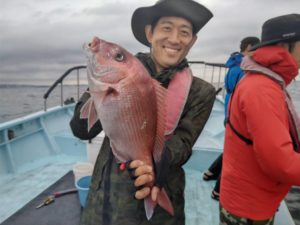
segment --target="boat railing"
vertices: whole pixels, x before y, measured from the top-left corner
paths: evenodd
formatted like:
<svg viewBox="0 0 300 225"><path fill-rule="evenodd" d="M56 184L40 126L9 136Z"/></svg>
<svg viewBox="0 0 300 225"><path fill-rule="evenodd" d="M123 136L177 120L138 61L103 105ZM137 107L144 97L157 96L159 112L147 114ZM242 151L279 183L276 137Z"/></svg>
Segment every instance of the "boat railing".
<svg viewBox="0 0 300 225"><path fill-rule="evenodd" d="M86 66L80 65L81 66L76 66L69 69L54 82L52 86L50 86L50 87L44 95L43 97L44 99L44 111L47 111L47 100L52 91L60 84L61 88L60 95L61 102L61 106L63 106L64 102L63 95L63 82L66 77L74 71L77 71L76 81L77 89L77 101L79 98L79 88L80 84L79 75L79 71L82 69L86 69Z"/></svg>
<svg viewBox="0 0 300 225"><path fill-rule="evenodd" d="M224 95L223 83L225 75L227 71L227 69L225 65L220 63L215 63L200 61L189 61L190 66L193 72L193 75L207 81L208 82L214 85L216 89L218 94L221 92L221 95L225 96ZM44 100L44 111L47 111L47 100L50 95L55 88L60 84L60 103L62 107L64 103L64 85L63 81L71 72L76 71L77 73L76 85L77 87L77 100L79 99L79 95L80 93L79 89L80 85L79 72L82 69L86 69L86 66L80 65L81 66L76 66L69 69L54 82L53 84L47 91L43 96Z"/></svg>
<svg viewBox="0 0 300 225"><path fill-rule="evenodd" d="M210 62L198 61L189 61L190 66L193 72L193 75L202 79L212 84L216 88L218 95L220 92L223 97L224 97L225 91L223 87L224 86L224 82L225 74L227 73L228 69L225 65L226 64Z"/></svg>

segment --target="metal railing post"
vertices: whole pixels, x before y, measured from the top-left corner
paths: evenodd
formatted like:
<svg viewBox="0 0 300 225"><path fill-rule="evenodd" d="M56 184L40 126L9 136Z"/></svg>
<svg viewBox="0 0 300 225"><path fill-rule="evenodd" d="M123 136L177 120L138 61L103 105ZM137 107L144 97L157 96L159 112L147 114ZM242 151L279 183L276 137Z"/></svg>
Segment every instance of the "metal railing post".
<svg viewBox="0 0 300 225"><path fill-rule="evenodd" d="M213 65L212 67L212 73L211 80L211 84L213 84L214 72L215 67Z"/></svg>
<svg viewBox="0 0 300 225"><path fill-rule="evenodd" d="M79 82L79 69L77 69L77 102L79 99L79 85L80 87Z"/></svg>
<svg viewBox="0 0 300 225"><path fill-rule="evenodd" d="M221 74L221 67L219 67L219 74L218 79L217 90L220 86Z"/></svg>
<svg viewBox="0 0 300 225"><path fill-rule="evenodd" d="M203 78L205 81L206 71L206 64L204 64Z"/></svg>
<svg viewBox="0 0 300 225"><path fill-rule="evenodd" d="M44 111L47 111L47 102L46 104L47 99L44 99Z"/></svg>
<svg viewBox="0 0 300 225"><path fill-rule="evenodd" d="M61 106L63 106L63 81L61 81L60 85L61 83Z"/></svg>

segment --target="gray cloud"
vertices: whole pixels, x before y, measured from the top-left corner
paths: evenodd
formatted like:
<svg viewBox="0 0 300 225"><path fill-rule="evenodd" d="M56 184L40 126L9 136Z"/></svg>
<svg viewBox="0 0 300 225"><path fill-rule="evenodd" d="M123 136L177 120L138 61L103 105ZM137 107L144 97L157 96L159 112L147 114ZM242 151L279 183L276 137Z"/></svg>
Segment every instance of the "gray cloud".
<svg viewBox="0 0 300 225"><path fill-rule="evenodd" d="M133 53L140 51L147 51L147 49L135 40L131 32L130 21L132 12L138 7L152 4L154 0L143 1L143 5L138 0L118 1L101 1L87 0L83 1L75 0L71 4L64 0L45 1L31 0L21 3L15 0L1 0L0 27L1 32L0 39L0 83L9 80L24 79L33 80L51 78L56 78L71 66L85 63L85 56L81 46L86 42L90 41L93 36L98 36L106 40L118 43ZM199 32L197 41L188 58L192 60L202 60L212 62L224 62L231 52L238 50L240 40L246 36L260 36L260 31L262 24L266 19L283 14L295 12L300 6L299 0L266 0L262 1L258 0L241 1L237 0L220 1L216 0L211 0L203 2L214 14L213 19Z"/></svg>

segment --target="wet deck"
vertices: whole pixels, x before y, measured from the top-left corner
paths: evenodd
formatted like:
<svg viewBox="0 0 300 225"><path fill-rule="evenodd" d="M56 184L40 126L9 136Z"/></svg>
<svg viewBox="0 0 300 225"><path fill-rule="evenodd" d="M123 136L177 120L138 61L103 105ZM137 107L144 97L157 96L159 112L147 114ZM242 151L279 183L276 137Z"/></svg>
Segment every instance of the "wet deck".
<svg viewBox="0 0 300 225"><path fill-rule="evenodd" d="M296 187L296 186L292 188L288 194L285 199L285 201L290 212L293 218L295 225L300 225L300 187Z"/></svg>

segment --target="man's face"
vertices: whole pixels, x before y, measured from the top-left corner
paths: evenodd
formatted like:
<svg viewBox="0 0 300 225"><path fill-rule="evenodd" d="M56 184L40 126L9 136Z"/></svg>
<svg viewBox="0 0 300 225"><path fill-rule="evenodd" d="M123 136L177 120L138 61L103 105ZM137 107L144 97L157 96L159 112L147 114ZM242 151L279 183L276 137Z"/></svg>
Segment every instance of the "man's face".
<svg viewBox="0 0 300 225"><path fill-rule="evenodd" d="M296 60L298 64L298 68L300 68L300 41L297 41L295 44L295 45L291 53Z"/></svg>
<svg viewBox="0 0 300 225"><path fill-rule="evenodd" d="M197 38L193 33L192 24L187 20L183 18L179 17L161 17L158 21L153 30L150 25L146 26L145 30L146 34L148 40L151 45L151 56L156 65L156 68L158 72L165 68L168 68L176 65L182 61L186 56L193 45Z"/></svg>

